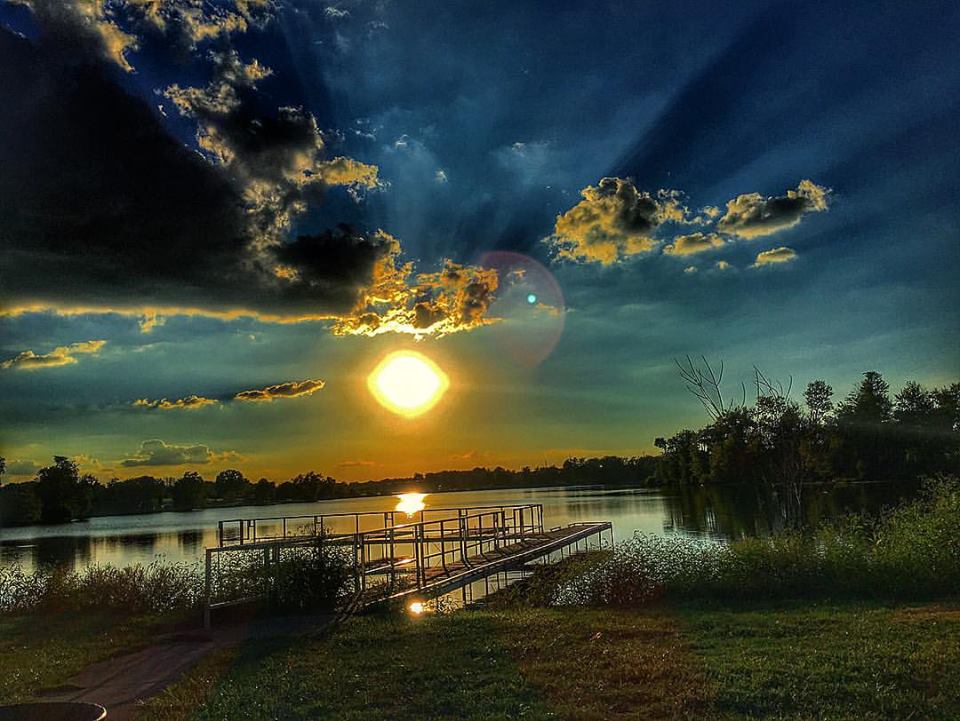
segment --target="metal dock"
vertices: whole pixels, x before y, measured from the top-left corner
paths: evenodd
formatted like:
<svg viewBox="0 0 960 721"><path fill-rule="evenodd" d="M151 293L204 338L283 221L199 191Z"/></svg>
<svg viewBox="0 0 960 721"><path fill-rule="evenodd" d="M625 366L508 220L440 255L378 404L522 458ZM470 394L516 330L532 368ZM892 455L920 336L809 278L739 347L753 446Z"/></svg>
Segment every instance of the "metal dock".
<svg viewBox="0 0 960 721"><path fill-rule="evenodd" d="M319 547L333 549L347 557L354 577L349 610L355 612L385 604L432 599L461 589L466 603L468 586L508 572L529 571L530 564L548 562L554 557L589 547L592 538L599 546L606 533L612 542L613 531L611 522L588 522L545 528L542 504L427 508L410 515L396 511L328 514L225 520L218 525L218 545L205 549L206 589L204 623L210 625L211 610L252 601L265 595L265 588L239 579L260 578L269 583L270 568L292 554ZM236 573L238 568L249 568L252 563L260 572L253 574ZM416 520L396 523L410 516Z"/></svg>

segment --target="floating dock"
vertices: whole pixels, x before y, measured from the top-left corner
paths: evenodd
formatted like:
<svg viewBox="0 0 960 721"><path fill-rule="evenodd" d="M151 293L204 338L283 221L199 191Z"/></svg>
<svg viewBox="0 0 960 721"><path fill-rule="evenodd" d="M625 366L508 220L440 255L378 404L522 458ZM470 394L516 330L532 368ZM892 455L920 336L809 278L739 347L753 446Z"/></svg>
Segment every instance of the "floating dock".
<svg viewBox="0 0 960 721"><path fill-rule="evenodd" d="M251 576L269 584L269 570L284 559L315 547L333 549L347 557L353 572L353 591L348 606L351 613L387 604L431 599L462 590L465 602L469 585L510 572L528 570L529 565L588 548L592 539L597 547L603 543L605 533L612 543L613 531L611 522L584 522L546 528L544 524L542 504L429 508L409 515L397 511L286 516L224 520L218 525L218 545L205 550L206 590L204 623L209 626L213 609L250 602L267 594L264 585L248 581ZM237 569L252 564L262 568L263 573L250 574L236 573ZM396 522L412 516L413 521Z"/></svg>

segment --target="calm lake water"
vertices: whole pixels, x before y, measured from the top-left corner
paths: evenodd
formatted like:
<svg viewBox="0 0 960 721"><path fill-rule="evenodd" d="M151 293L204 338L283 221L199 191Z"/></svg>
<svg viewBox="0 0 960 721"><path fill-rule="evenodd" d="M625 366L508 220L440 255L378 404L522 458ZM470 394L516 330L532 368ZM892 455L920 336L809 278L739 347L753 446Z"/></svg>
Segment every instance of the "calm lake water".
<svg viewBox="0 0 960 721"><path fill-rule="evenodd" d="M767 497L748 487L725 486L709 488L677 489L634 489L591 487L518 489L428 494L425 500L427 508L534 503L544 504L544 525L553 526L579 521L613 521L616 539L627 538L636 531L654 534L682 534L719 540L768 533L782 524L776 498ZM194 561L202 559L204 547L217 544L217 522L227 519L394 510L398 498L388 496L266 506L250 506L144 515L101 517L71 524L0 529L0 565L19 563L26 568L51 564L63 564L77 568L96 563L123 565L151 562L159 557L167 561ZM804 499L806 521L811 523L861 509L873 513L916 491L912 484L849 483L840 485L807 488Z"/></svg>

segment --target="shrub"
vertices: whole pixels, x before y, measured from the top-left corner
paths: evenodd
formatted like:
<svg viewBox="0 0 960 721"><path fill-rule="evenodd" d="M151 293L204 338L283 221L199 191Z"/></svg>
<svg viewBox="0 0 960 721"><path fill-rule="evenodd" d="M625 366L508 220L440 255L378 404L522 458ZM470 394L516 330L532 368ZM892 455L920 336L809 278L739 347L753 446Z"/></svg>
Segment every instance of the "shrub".
<svg viewBox="0 0 960 721"><path fill-rule="evenodd" d="M332 611L349 587L352 575L350 564L342 549L331 549L319 543L294 549L263 570L268 577L269 590L268 595L270 606L276 610L300 612Z"/></svg>

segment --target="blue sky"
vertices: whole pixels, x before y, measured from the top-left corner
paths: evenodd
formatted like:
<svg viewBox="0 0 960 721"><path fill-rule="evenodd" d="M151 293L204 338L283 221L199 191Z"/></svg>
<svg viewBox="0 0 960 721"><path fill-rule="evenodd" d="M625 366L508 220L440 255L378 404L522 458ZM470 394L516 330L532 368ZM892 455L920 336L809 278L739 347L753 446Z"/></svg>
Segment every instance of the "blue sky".
<svg viewBox="0 0 960 721"><path fill-rule="evenodd" d="M139 38L124 54L129 71L69 14L34 5L0 5L0 23L40 53L74 34L86 59L113 89L88 108L94 133L115 94L141 100L158 128L241 195L253 186L252 160L219 164L196 143L197 125L226 128L197 109L180 113L170 86L205 88L220 77L209 53L232 51L273 71L252 85L234 84L242 118L274 117L282 106L315 118L324 161L340 156L377 169L377 183L327 176L316 190L297 180L293 192L303 205L283 208L287 225L269 238L269 251L290 267L323 276L317 318L271 322L265 314L313 313L313 297L300 289L275 298L219 273L233 251L225 239L205 266L211 225L171 258L140 265L137 232L110 241L111 264L100 268L100 237L37 247L19 217L1 238L8 268L0 273L0 361L98 339L104 346L69 356L76 362L0 369L0 451L26 469L56 453L80 456L100 476L215 470L230 465L275 477L312 467L341 478L368 478L474 464L534 465L580 454L650 452L654 438L705 420L677 376L672 359L688 354L724 361L733 388L755 365L798 386L819 376L844 395L864 370L880 369L895 387L910 379L941 385L960 376L960 200L960 9L953 3L621 3L288 2L267 6L245 31L185 42L169 29L183 18L175 1L163 33L120 11L97 18ZM479 269L494 250L526 255L527 283L540 296L561 290L545 310L511 302L514 280L502 271L497 291L483 296L482 318L443 332L334 335L331 326L370 281L370 258L392 258L376 231L392 235L417 272L437 272L445 260ZM392 417L368 398L361 382L383 353L414 347L450 371L451 391L432 413L413 422ZM656 206L655 216L636 218L614 253L573 229L585 188L600 188L603 177ZM753 205L771 211L806 179L817 189L800 211L758 233L721 219L738 196L760 194ZM305 379L323 379L322 391L261 403L231 402L235 392ZM341 257L339 235L294 255L288 243L348 223L372 255ZM144 409L132 401L194 395L220 402L195 409ZM693 254L664 251L677 237L698 233L716 246ZM681 191L682 220L664 220L669 204L661 190ZM159 440L175 450L155 465L142 444ZM60 178L38 203L41 212L71 187ZM144 308L166 308L157 326L143 333ZM59 128L44 140L54 161L66 152L48 137L75 137ZM15 162L39 173L53 161L33 156ZM253 309L241 318L217 316L224 307ZM514 358L517 347L538 357L535 363ZM77 110L62 123L85 125ZM199 268L186 277L178 263Z"/></svg>

